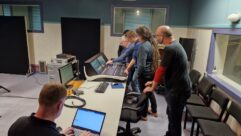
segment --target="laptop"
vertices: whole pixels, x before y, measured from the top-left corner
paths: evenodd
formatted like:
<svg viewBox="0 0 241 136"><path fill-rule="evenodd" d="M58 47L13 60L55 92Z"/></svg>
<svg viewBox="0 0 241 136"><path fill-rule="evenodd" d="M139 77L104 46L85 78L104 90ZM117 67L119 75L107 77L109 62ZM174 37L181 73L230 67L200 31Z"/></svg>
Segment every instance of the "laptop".
<svg viewBox="0 0 241 136"><path fill-rule="evenodd" d="M76 112L75 116L72 123L72 127L73 127L75 132L75 136L78 136L85 131L88 131L94 134L94 136L100 136L103 125L105 119L106 113L101 112L88 109L84 108L78 108Z"/></svg>

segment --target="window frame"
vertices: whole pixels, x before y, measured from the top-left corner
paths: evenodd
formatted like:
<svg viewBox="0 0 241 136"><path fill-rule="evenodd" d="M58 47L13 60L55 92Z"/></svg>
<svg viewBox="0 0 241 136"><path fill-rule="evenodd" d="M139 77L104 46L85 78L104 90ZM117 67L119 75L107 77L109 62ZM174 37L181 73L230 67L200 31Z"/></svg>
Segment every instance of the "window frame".
<svg viewBox="0 0 241 136"><path fill-rule="evenodd" d="M216 36L217 34L232 35L237 35L241 36L241 29L239 28L231 29L233 28L217 28L212 30L211 39L209 50L209 54L208 59L206 70L207 74L207 77L215 83L216 85L217 86L225 91L225 92L238 101L241 102L241 91L237 88L233 86L226 81L225 81L216 75L213 71L213 70L215 66L215 49L216 43L215 45L216 40Z"/></svg>
<svg viewBox="0 0 241 136"><path fill-rule="evenodd" d="M115 8L151 8L149 9L154 8L165 8L166 10L165 24L168 24L169 20L169 6L167 5L157 4L153 5L147 4L140 4L130 3L126 4L122 3L124 4L111 4L111 36L116 36L118 37L122 36L122 33L118 33L114 32L115 22L114 18L115 20L114 14ZM153 29L152 31L154 31Z"/></svg>
<svg viewBox="0 0 241 136"><path fill-rule="evenodd" d="M15 5L39 5L40 9L40 14L41 26L41 30L28 30L28 28L26 28L27 32L34 33L44 33L44 26L43 11L43 6L42 2L38 1L20 1L22 2L18 1L0 1L0 4L4 4ZM12 7L10 7L11 13L11 17L12 15ZM3 12L4 14L4 11Z"/></svg>

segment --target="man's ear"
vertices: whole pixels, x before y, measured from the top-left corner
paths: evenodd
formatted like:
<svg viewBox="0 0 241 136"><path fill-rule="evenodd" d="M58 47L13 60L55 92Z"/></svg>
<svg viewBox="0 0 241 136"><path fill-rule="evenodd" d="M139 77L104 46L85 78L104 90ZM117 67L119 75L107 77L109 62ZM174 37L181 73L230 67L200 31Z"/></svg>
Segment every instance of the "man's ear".
<svg viewBox="0 0 241 136"><path fill-rule="evenodd" d="M63 102L61 101L60 100L57 104L57 109L60 110L63 106Z"/></svg>

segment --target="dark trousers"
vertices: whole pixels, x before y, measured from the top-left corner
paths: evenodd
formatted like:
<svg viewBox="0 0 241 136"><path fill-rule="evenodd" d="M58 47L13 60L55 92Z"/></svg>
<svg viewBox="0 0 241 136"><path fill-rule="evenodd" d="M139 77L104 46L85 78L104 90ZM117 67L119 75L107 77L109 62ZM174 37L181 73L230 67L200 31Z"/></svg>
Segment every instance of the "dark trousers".
<svg viewBox="0 0 241 136"><path fill-rule="evenodd" d="M134 73L135 69L136 68L132 67L129 72L128 75L126 85L126 89L128 89L128 87L132 81L132 80Z"/></svg>
<svg viewBox="0 0 241 136"><path fill-rule="evenodd" d="M145 108L142 114L143 117L146 117L148 112L149 102L150 100L152 112L155 113L157 112L157 104L155 96L153 92L151 93L146 94L148 95L148 98L146 102ZM140 92L144 92L143 91L145 88L145 83L149 81L152 81L153 79L153 74L151 73L152 74L141 75L139 78L139 82L140 86L139 84L140 88Z"/></svg>
<svg viewBox="0 0 241 136"><path fill-rule="evenodd" d="M187 98L179 96L178 96L171 94L167 94L166 98L167 104L167 114L169 123L168 126L168 131L166 132L166 136L181 136L182 132L181 126L182 116L183 110L186 103Z"/></svg>

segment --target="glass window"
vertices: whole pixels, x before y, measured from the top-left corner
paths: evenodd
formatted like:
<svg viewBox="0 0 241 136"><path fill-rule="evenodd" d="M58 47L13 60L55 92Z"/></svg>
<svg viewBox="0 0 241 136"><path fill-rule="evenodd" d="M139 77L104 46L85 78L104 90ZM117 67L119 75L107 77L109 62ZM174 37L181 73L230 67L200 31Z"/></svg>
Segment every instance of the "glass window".
<svg viewBox="0 0 241 136"><path fill-rule="evenodd" d="M223 76L235 82L240 85L241 85L241 36L239 35L232 35L220 34L216 34L215 52L214 63L214 71L212 71L218 75Z"/></svg>
<svg viewBox="0 0 241 136"><path fill-rule="evenodd" d="M166 23L167 13L167 8L165 7L161 8L156 8L136 7L123 7L113 6L112 10L113 14L112 33L114 35L118 35L122 34L123 31L127 29L132 30L136 29L138 26L143 25L147 26L148 27L154 32L159 25L163 25Z"/></svg>
<svg viewBox="0 0 241 136"><path fill-rule="evenodd" d="M26 20L26 25L29 32L43 32L43 22L41 12L41 5L37 4L30 5L20 4L0 4L0 9L2 9L2 11L1 15L8 16L25 16Z"/></svg>

